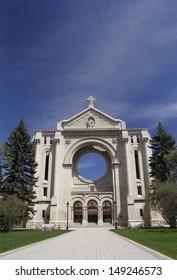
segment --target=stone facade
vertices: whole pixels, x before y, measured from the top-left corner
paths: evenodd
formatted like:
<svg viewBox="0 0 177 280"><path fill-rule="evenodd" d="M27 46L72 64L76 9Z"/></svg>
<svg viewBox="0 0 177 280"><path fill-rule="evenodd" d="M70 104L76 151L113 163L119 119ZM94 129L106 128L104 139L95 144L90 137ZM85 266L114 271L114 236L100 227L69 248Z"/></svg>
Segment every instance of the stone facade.
<svg viewBox="0 0 177 280"><path fill-rule="evenodd" d="M162 222L161 217L155 212L151 210L146 200L146 194L150 184L148 159L151 154L150 145L150 136L147 129L127 129L125 122L119 119L115 119L102 112L94 107L95 100L92 96L88 98L88 108L69 119L58 123L56 131L36 131L34 139L36 151L36 160L38 163L37 175L39 178L37 190L37 198L35 207L36 213L33 219L28 224L29 227L37 227L47 223L54 224L55 228L77 225L83 226L93 222L101 226L105 223L117 224L119 226L131 226L135 224L149 226L158 224ZM85 154L94 152L102 156L106 162L106 171L104 175L97 180L90 180L82 177L78 170L78 163L81 157Z"/></svg>

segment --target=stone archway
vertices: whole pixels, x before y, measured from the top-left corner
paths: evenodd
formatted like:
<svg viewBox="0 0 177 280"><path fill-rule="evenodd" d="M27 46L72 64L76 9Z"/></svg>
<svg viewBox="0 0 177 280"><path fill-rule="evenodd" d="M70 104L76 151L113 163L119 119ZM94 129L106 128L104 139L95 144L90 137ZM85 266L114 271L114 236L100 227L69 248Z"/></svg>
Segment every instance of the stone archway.
<svg viewBox="0 0 177 280"><path fill-rule="evenodd" d="M80 212L80 222L82 225L86 225L89 223L94 223L99 225L103 225L103 206L101 202L107 197L109 201L113 200L114 193L113 188L113 178L112 161L111 156L107 149L101 144L94 142L85 143L76 149L74 154L72 156L72 185L71 196L73 201L76 201L76 198L83 199L82 212L82 217ZM98 155L103 160L105 164L105 168L103 173L97 178L90 178L89 175L91 174L82 174L79 169L78 165L81 158L89 153ZM73 205L74 213L74 217L73 222L76 223L78 218L75 213L81 210L75 210L75 205ZM92 163L96 169L101 169L101 167L98 163L97 167L93 161ZM109 212L107 215L109 215L109 222L112 217ZM91 172L88 169L87 172ZM81 217L83 218L81 222Z"/></svg>

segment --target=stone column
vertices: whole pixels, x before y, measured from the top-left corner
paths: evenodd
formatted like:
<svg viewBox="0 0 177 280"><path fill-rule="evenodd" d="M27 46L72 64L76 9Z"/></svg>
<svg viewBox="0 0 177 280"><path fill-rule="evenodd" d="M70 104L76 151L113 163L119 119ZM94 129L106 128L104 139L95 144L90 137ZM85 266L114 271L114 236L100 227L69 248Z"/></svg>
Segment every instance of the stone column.
<svg viewBox="0 0 177 280"><path fill-rule="evenodd" d="M55 142L55 161L54 172L53 189L53 195L51 199L50 214L50 223L52 223L57 227L58 227L58 223L57 206L57 189L59 173L59 153L60 143L59 136L57 135L55 135L54 144Z"/></svg>
<svg viewBox="0 0 177 280"><path fill-rule="evenodd" d="M120 203L120 191L119 174L119 167L120 163L119 162L115 162L110 165L112 165L113 181L113 204L114 202L116 203L114 217L115 221L113 222L117 222L118 220L118 219L120 212L121 208Z"/></svg>
<svg viewBox="0 0 177 280"><path fill-rule="evenodd" d="M65 163L67 164L62 164L62 181L60 181L60 185L62 182L62 188L60 187L59 191L58 189L57 199L58 203L60 206L58 210L58 217L61 224L65 224L67 219L67 208L66 206L68 201L69 203L69 213L68 217L69 223L71 220L71 214L70 207L72 206L71 201L71 193L72 175L72 164L70 163Z"/></svg>
<svg viewBox="0 0 177 280"><path fill-rule="evenodd" d="M148 146L149 144L150 146L149 141L149 135L147 131L143 131L142 134L142 139L143 141L142 146L142 150L143 168L144 178L145 198L147 197L149 189L150 183L151 185L150 178L149 171L150 173L149 165L148 161L150 154ZM153 217L151 217L151 208L149 202L146 201L144 208L144 215L143 213L144 224L145 226L149 226L152 223Z"/></svg>
<svg viewBox="0 0 177 280"><path fill-rule="evenodd" d="M130 196L132 196L131 184L130 173L131 173L130 171L130 167L129 162L130 162L129 158L128 154L129 156L128 138L129 140L128 136L128 132L126 136L124 134L123 139L125 150L125 158L126 174L127 184L128 196L132 197Z"/></svg>
<svg viewBox="0 0 177 280"><path fill-rule="evenodd" d="M74 223L74 208L75 207L71 206L71 223Z"/></svg>
<svg viewBox="0 0 177 280"><path fill-rule="evenodd" d="M125 159L126 173L127 189L127 216L128 224L132 221L130 220L134 220L134 201L132 191L131 183L131 179L130 175L131 173L130 169L130 165L129 152L130 154L129 148L129 144L128 140L129 140L128 132L126 130L123 134L123 141L125 149Z"/></svg>
<svg viewBox="0 0 177 280"><path fill-rule="evenodd" d="M88 224L88 213L87 206L83 206L83 214L82 225L84 226Z"/></svg>
<svg viewBox="0 0 177 280"><path fill-rule="evenodd" d="M102 206L98 206L98 225L101 226L103 225L103 217Z"/></svg>
<svg viewBox="0 0 177 280"><path fill-rule="evenodd" d="M54 185L53 196L56 197L57 195L57 188L58 178L60 174L59 173L59 158L60 140L58 139L53 140L55 141L55 163L54 170L55 168L54 179Z"/></svg>

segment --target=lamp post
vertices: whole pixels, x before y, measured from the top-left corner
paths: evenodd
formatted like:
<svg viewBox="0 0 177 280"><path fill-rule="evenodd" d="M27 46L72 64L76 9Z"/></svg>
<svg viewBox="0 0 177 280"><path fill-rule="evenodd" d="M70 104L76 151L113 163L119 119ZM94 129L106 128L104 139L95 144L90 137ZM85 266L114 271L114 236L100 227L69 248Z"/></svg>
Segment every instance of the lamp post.
<svg viewBox="0 0 177 280"><path fill-rule="evenodd" d="M66 230L68 230L68 221L69 207L69 202L66 203L67 209L67 219Z"/></svg>
<svg viewBox="0 0 177 280"><path fill-rule="evenodd" d="M117 225L116 212L116 201L114 201L114 223L115 229L117 229Z"/></svg>

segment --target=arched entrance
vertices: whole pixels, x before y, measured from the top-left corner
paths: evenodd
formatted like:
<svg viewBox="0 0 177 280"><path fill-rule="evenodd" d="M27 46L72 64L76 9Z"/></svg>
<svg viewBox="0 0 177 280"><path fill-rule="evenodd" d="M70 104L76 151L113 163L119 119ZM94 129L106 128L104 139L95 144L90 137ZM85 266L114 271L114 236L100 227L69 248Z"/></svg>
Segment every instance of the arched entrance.
<svg viewBox="0 0 177 280"><path fill-rule="evenodd" d="M108 201L104 201L103 204L103 222L113 223L112 222L112 210L111 203Z"/></svg>
<svg viewBox="0 0 177 280"><path fill-rule="evenodd" d="M98 205L96 201L94 200L90 200L88 203L87 208L88 206L88 222L97 223L98 221Z"/></svg>
<svg viewBox="0 0 177 280"><path fill-rule="evenodd" d="M80 201L76 201L74 204L74 223L78 223L82 224L83 213L82 208L82 203Z"/></svg>
<svg viewBox="0 0 177 280"><path fill-rule="evenodd" d="M113 147L111 147L109 143L107 143L103 140L95 137L93 138L90 136L87 140L87 138L78 141L72 144L71 147L64 160L64 165L67 169L66 172L68 175L67 179L69 180L71 174L73 180L68 182L71 186L71 197L73 202L73 206L71 209L71 219L73 223L79 223L83 226L87 226L89 222L90 223L94 223L99 226L103 226L103 208L102 202L106 200L113 201L113 187L115 180L113 182L113 171L114 165L112 165L113 160L112 156L113 152ZM112 217L110 211L104 219L111 221ZM78 201L80 201L82 205L76 207ZM69 138L66 143L70 143Z"/></svg>

